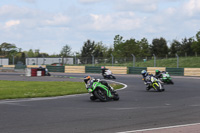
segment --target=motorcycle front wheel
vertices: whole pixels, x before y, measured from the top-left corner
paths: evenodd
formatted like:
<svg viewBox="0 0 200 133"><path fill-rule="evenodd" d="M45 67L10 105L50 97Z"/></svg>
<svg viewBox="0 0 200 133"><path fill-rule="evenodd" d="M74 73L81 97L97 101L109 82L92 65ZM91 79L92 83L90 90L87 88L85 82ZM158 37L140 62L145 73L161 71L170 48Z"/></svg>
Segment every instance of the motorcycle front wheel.
<svg viewBox="0 0 200 133"><path fill-rule="evenodd" d="M155 90L158 90L156 91L161 92L163 90L160 89L160 85L158 84L154 84L153 86Z"/></svg>
<svg viewBox="0 0 200 133"><path fill-rule="evenodd" d="M95 97L97 97L100 101L105 102L109 100L108 95L107 97L107 92L102 88L97 88L94 92Z"/></svg>
<svg viewBox="0 0 200 133"><path fill-rule="evenodd" d="M114 95L113 99L114 101L118 101L119 100L119 96L117 92L112 93L113 97Z"/></svg>
<svg viewBox="0 0 200 133"><path fill-rule="evenodd" d="M116 77L114 76L111 77L114 79L116 79Z"/></svg>
<svg viewBox="0 0 200 133"><path fill-rule="evenodd" d="M175 84L174 83L171 79L170 82L171 84Z"/></svg>

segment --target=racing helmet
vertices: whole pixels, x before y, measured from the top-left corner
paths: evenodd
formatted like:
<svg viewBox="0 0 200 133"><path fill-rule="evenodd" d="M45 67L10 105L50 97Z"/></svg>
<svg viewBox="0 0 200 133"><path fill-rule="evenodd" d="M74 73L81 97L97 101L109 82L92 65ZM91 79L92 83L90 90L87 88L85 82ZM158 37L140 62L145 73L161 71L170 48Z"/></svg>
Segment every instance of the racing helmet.
<svg viewBox="0 0 200 133"><path fill-rule="evenodd" d="M101 69L105 69L104 65L103 67L102 65Z"/></svg>
<svg viewBox="0 0 200 133"><path fill-rule="evenodd" d="M85 76L84 79L85 84L87 84L88 81L91 80L91 76Z"/></svg>
<svg viewBox="0 0 200 133"><path fill-rule="evenodd" d="M144 75L148 72L146 70L142 70L141 73L143 75Z"/></svg>

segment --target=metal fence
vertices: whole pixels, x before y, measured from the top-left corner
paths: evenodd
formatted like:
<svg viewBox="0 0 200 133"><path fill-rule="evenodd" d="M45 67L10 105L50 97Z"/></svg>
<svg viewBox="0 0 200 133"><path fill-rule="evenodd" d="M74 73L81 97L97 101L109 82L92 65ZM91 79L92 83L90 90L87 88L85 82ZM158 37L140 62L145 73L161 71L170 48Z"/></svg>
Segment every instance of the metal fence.
<svg viewBox="0 0 200 133"><path fill-rule="evenodd" d="M193 67L200 67L200 57L192 56L194 57L180 57L177 55L174 57L158 57L154 55L150 57L136 57L132 55L128 57L115 57L111 55L111 56L107 58L93 57L95 56L87 57L74 56L62 58L64 57L49 58L45 58L37 57L39 58L34 57L34 58L17 59L13 58L13 60L9 60L9 65L15 65L19 64L28 65L57 65L55 64L62 65L75 65L94 66L117 66L136 67L169 67L174 68Z"/></svg>
<svg viewBox="0 0 200 133"><path fill-rule="evenodd" d="M115 57L113 56L109 58L90 57L76 57L75 64L75 65L79 65L96 66L118 66L137 67L169 67L174 68L193 67L200 67L200 57L179 57L177 54L176 57L156 57L155 55L151 57L134 57L136 56L121 58L123 57Z"/></svg>

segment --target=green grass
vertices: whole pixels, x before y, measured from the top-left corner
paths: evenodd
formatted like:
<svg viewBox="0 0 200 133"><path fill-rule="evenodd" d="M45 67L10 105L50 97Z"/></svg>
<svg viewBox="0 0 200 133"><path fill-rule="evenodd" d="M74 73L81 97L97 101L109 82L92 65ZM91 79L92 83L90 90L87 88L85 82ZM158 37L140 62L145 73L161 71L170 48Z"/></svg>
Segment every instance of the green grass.
<svg viewBox="0 0 200 133"><path fill-rule="evenodd" d="M8 81L0 80L0 85L1 83L0 90L0 99L7 99L26 98L45 97L61 96L66 95L76 94L87 93L87 91L83 82L79 82L63 81L44 82L38 81ZM111 84L112 87L116 89L122 88L124 86L117 84Z"/></svg>
<svg viewBox="0 0 200 133"><path fill-rule="evenodd" d="M200 68L200 57L179 57L179 68ZM165 59L167 58L161 59L157 58L156 61L156 67L163 67L176 68L177 66L177 58L169 58ZM136 58L135 67L154 67L154 59L149 59L145 62L144 63L143 59ZM133 62L131 61L127 62L121 63L114 63L113 66L120 66L131 67L133 66ZM112 64L110 63L104 63L100 64L95 64L95 66L112 66ZM86 66L94 66L91 64L86 64Z"/></svg>
<svg viewBox="0 0 200 133"><path fill-rule="evenodd" d="M199 68L200 66L200 57L181 57L180 56L179 61L178 67L181 68L189 67L190 68ZM156 67L163 67L176 68L177 66L177 58L166 58L168 59L164 58L166 59L157 59L156 62ZM154 60L152 59L153 60L149 60L145 62L136 62L136 67L154 67Z"/></svg>

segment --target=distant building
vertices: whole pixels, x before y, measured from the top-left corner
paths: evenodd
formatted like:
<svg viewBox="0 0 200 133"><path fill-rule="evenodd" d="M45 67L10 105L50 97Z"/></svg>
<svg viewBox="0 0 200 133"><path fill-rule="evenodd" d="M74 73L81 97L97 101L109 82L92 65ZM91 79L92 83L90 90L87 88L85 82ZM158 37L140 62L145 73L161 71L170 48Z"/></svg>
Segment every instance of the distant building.
<svg viewBox="0 0 200 133"><path fill-rule="evenodd" d="M7 58L1 58L0 56L0 65L9 65L9 59Z"/></svg>
<svg viewBox="0 0 200 133"><path fill-rule="evenodd" d="M74 62L73 58L58 58L50 57L46 58L40 57L42 58L26 58L26 65L44 65L59 64L73 64Z"/></svg>

